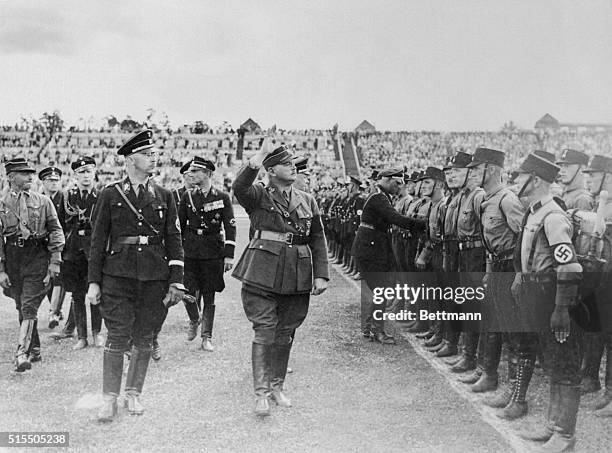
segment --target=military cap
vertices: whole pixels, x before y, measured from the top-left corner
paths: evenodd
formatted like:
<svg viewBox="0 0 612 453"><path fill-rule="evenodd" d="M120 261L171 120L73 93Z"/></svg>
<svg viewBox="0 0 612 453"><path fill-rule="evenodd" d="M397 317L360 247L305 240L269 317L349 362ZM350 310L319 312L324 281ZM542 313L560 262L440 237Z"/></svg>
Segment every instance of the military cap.
<svg viewBox="0 0 612 453"><path fill-rule="evenodd" d="M529 173L539 177L544 180L551 183L554 182L560 169L556 164L539 156L534 153L530 153L522 163L518 170L518 173Z"/></svg>
<svg viewBox="0 0 612 453"><path fill-rule="evenodd" d="M78 172L86 168L90 168L95 167L96 163L94 159L90 157L86 156L82 156L76 160L71 163L71 168L73 171Z"/></svg>
<svg viewBox="0 0 612 453"><path fill-rule="evenodd" d="M594 155L591 159L587 168L583 171L584 173L601 172L612 173L612 158L606 156L600 155Z"/></svg>
<svg viewBox="0 0 612 453"><path fill-rule="evenodd" d="M350 178L350 182L356 185L361 187L362 185L362 181L357 178L356 177L351 175Z"/></svg>
<svg viewBox="0 0 612 453"><path fill-rule="evenodd" d="M467 168L467 166L472 160L472 155L461 151L459 151L453 156L449 158L446 165L442 170L447 170L451 168Z"/></svg>
<svg viewBox="0 0 612 453"><path fill-rule="evenodd" d="M389 168L391 169L386 169L379 172L379 177L398 177L403 178L404 174L403 169L399 168Z"/></svg>
<svg viewBox="0 0 612 453"><path fill-rule="evenodd" d="M189 170L201 170L199 169L209 170L213 172L217 169L216 168L213 162L209 160L196 156L189 162Z"/></svg>
<svg viewBox="0 0 612 453"><path fill-rule="evenodd" d="M405 178L405 182L410 182L408 181L415 182L416 182L420 174L420 172L418 171L413 171L410 175L406 174L404 180Z"/></svg>
<svg viewBox="0 0 612 453"><path fill-rule="evenodd" d="M60 180L62 175L62 171L59 168L52 166L45 168L38 173L38 177L41 181L49 179L56 180Z"/></svg>
<svg viewBox="0 0 612 453"><path fill-rule="evenodd" d="M294 159L293 153L291 152L290 147L286 145L282 145L271 152L263 161L263 165L266 170L276 165L285 163L290 162Z"/></svg>
<svg viewBox="0 0 612 453"><path fill-rule="evenodd" d="M519 174L519 172L515 170L513 171L511 171L509 175L508 182L512 185Z"/></svg>
<svg viewBox="0 0 612 453"><path fill-rule="evenodd" d="M181 175L182 174L186 173L189 169L190 166L193 159L192 159L188 161L186 161L181 167L179 171Z"/></svg>
<svg viewBox="0 0 612 453"><path fill-rule="evenodd" d="M504 167L505 154L503 151L486 148L477 148L472 157L472 161L466 165L467 168L471 168L483 163L493 164L500 167Z"/></svg>
<svg viewBox="0 0 612 453"><path fill-rule="evenodd" d="M154 145L152 138L153 132L147 129L138 133L131 138L126 142L118 149L117 154L122 155L126 157L133 154L153 147Z"/></svg>
<svg viewBox="0 0 612 453"><path fill-rule="evenodd" d="M297 173L305 174L309 174L308 167L307 168L308 161L308 157L299 157L301 158L296 158L294 161L296 168Z"/></svg>
<svg viewBox="0 0 612 453"><path fill-rule="evenodd" d="M25 172L34 173L37 171L29 165L25 158L16 158L6 162L5 165L6 173L17 172Z"/></svg>
<svg viewBox="0 0 612 453"><path fill-rule="evenodd" d="M561 155L560 160L555 163L560 164L569 164L588 165L589 160L589 156L585 153L580 151L569 149L564 149Z"/></svg>
<svg viewBox="0 0 612 453"><path fill-rule="evenodd" d="M419 177L420 180L429 179L434 179L439 180L443 182L445 182L445 176L444 171L436 167L427 167L421 174L420 179Z"/></svg>
<svg viewBox="0 0 612 453"><path fill-rule="evenodd" d="M536 150L532 153L544 159L554 163L555 161L555 156L553 153L543 150Z"/></svg>

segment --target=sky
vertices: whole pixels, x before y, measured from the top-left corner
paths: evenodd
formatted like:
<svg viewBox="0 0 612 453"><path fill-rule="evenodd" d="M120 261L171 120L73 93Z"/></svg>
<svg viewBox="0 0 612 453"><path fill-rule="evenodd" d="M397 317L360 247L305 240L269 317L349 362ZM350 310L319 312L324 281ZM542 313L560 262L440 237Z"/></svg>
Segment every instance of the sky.
<svg viewBox="0 0 612 453"><path fill-rule="evenodd" d="M264 127L330 129L336 122L346 131L366 119L382 130L496 130L509 120L529 129L546 112L563 122L612 122L612 2L608 0L379 0L373 1L351 0L252 1L164 0L0 0L0 124L13 124L23 116L40 117L44 111L59 110L69 125L81 118L131 115L138 120L144 120L148 107L167 114L173 127L201 120L214 127L226 120L236 127L250 116Z"/></svg>

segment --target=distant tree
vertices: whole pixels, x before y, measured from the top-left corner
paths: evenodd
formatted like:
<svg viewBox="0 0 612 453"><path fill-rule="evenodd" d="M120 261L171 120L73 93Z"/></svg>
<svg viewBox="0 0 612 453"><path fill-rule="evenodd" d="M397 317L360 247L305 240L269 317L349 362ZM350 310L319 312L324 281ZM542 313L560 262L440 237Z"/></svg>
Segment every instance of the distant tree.
<svg viewBox="0 0 612 453"><path fill-rule="evenodd" d="M119 122L115 115L109 115L105 118L109 129L111 129L116 126L119 125Z"/></svg>
<svg viewBox="0 0 612 453"><path fill-rule="evenodd" d="M141 128L141 124L134 120L132 118L130 115L127 115L125 119L121 121L120 125L120 129L123 131L131 133L132 132Z"/></svg>
<svg viewBox="0 0 612 453"><path fill-rule="evenodd" d="M210 129L208 125L202 121L198 120L194 124L192 128L194 134L202 134L206 133Z"/></svg>
<svg viewBox="0 0 612 453"><path fill-rule="evenodd" d="M56 110L51 113L44 112L41 119L39 121L45 131L51 136L58 132L62 132L64 128L64 120L62 119L59 111Z"/></svg>

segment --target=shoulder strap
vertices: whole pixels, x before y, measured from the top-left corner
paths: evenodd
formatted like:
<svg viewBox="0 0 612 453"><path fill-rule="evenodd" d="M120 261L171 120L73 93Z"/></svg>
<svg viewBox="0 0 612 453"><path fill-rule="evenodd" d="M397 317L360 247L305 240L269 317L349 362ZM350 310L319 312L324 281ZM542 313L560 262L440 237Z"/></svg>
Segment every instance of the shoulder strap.
<svg viewBox="0 0 612 453"><path fill-rule="evenodd" d="M538 228L534 234L528 259L527 268L531 269L535 253L536 245L538 238L544 227L545 221L547 217L555 211L550 211L544 215ZM548 245L548 241L545 234L544 239Z"/></svg>
<svg viewBox="0 0 612 453"><path fill-rule="evenodd" d="M118 192L131 210L135 215L139 222L143 222L153 231L155 235L159 235L160 233L150 222L149 223L145 217L140 213L138 211L129 200L123 192L118 186L119 185L114 185Z"/></svg>

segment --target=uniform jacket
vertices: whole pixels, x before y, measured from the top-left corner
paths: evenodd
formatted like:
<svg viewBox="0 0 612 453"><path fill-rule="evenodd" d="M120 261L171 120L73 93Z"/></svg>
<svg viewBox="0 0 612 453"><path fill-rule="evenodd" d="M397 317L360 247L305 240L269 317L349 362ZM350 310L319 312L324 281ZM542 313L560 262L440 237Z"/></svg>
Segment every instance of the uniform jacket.
<svg viewBox="0 0 612 453"><path fill-rule="evenodd" d="M361 218L361 223L369 224L375 229L360 227L357 232L352 251L356 258L362 260L388 260L392 255L390 240L390 229L391 225L396 225L413 230L422 229L426 223L422 220L419 220L404 216L399 213L393 208L389 196L379 188L376 193L372 194L366 201L363 208Z"/></svg>
<svg viewBox="0 0 612 453"><path fill-rule="evenodd" d="M64 194L63 198L65 201L63 208L65 215L64 219L66 240L66 245L64 249L63 257L65 261L74 261L84 254L85 258L89 258L91 242L92 226L92 218L98 196L97 190L92 188L84 199L82 194L76 186Z"/></svg>
<svg viewBox="0 0 612 453"><path fill-rule="evenodd" d="M182 197L186 190L184 186L180 188L176 188L172 190L172 195L178 210Z"/></svg>
<svg viewBox="0 0 612 453"><path fill-rule="evenodd" d="M310 292L312 288L313 278L322 278L329 279L329 274L326 242L319 210L313 196L294 187L291 191L291 197L288 204L278 189L269 185L253 184L259 171L246 166L239 171L233 184L234 194L249 216L252 231L270 231L282 233L291 233L308 237L310 242L306 245L292 245L281 242L252 238L235 267L232 275L245 284L279 294L297 294Z"/></svg>
<svg viewBox="0 0 612 453"><path fill-rule="evenodd" d="M26 198L27 216L27 221L19 215L19 194L13 190L9 190L0 200L0 232L2 236L7 237L15 236L22 237L19 225L20 220L26 222L26 227L31 238L47 238L47 249L50 254L51 262L61 263L61 253L65 244L65 237L55 208L50 198L45 195L32 191L20 192ZM5 261L4 240L0 239L0 261Z"/></svg>
<svg viewBox="0 0 612 453"><path fill-rule="evenodd" d="M65 220L66 216L65 209L65 201L64 199L65 195L63 191L58 191L54 196L50 197L51 201L52 201L59 219L61 226L65 233L66 227Z"/></svg>
<svg viewBox="0 0 612 453"><path fill-rule="evenodd" d="M183 284L183 253L180 228L176 207L170 191L156 184L150 178L143 194L143 200L139 202L128 177L122 181L108 185L99 195L95 211L90 253L88 276L88 282L101 283L103 275L129 278L141 281L167 281L171 283ZM123 236L160 236L163 243L147 245L117 244L116 239ZM140 222L119 193L117 187L121 190L136 209L158 231L157 235L144 221Z"/></svg>
<svg viewBox="0 0 612 453"><path fill-rule="evenodd" d="M563 192L562 198L565 204L567 209L577 209L587 211L591 211L593 208L593 199L591 195L583 188L577 187L569 188Z"/></svg>
<svg viewBox="0 0 612 453"><path fill-rule="evenodd" d="M178 213L181 226L185 256L190 258L201 259L217 259L227 257L234 258L236 231L234 213L229 194L211 187L206 195L198 188L190 189L184 192L179 207ZM225 234L225 240L223 239L222 228Z"/></svg>

